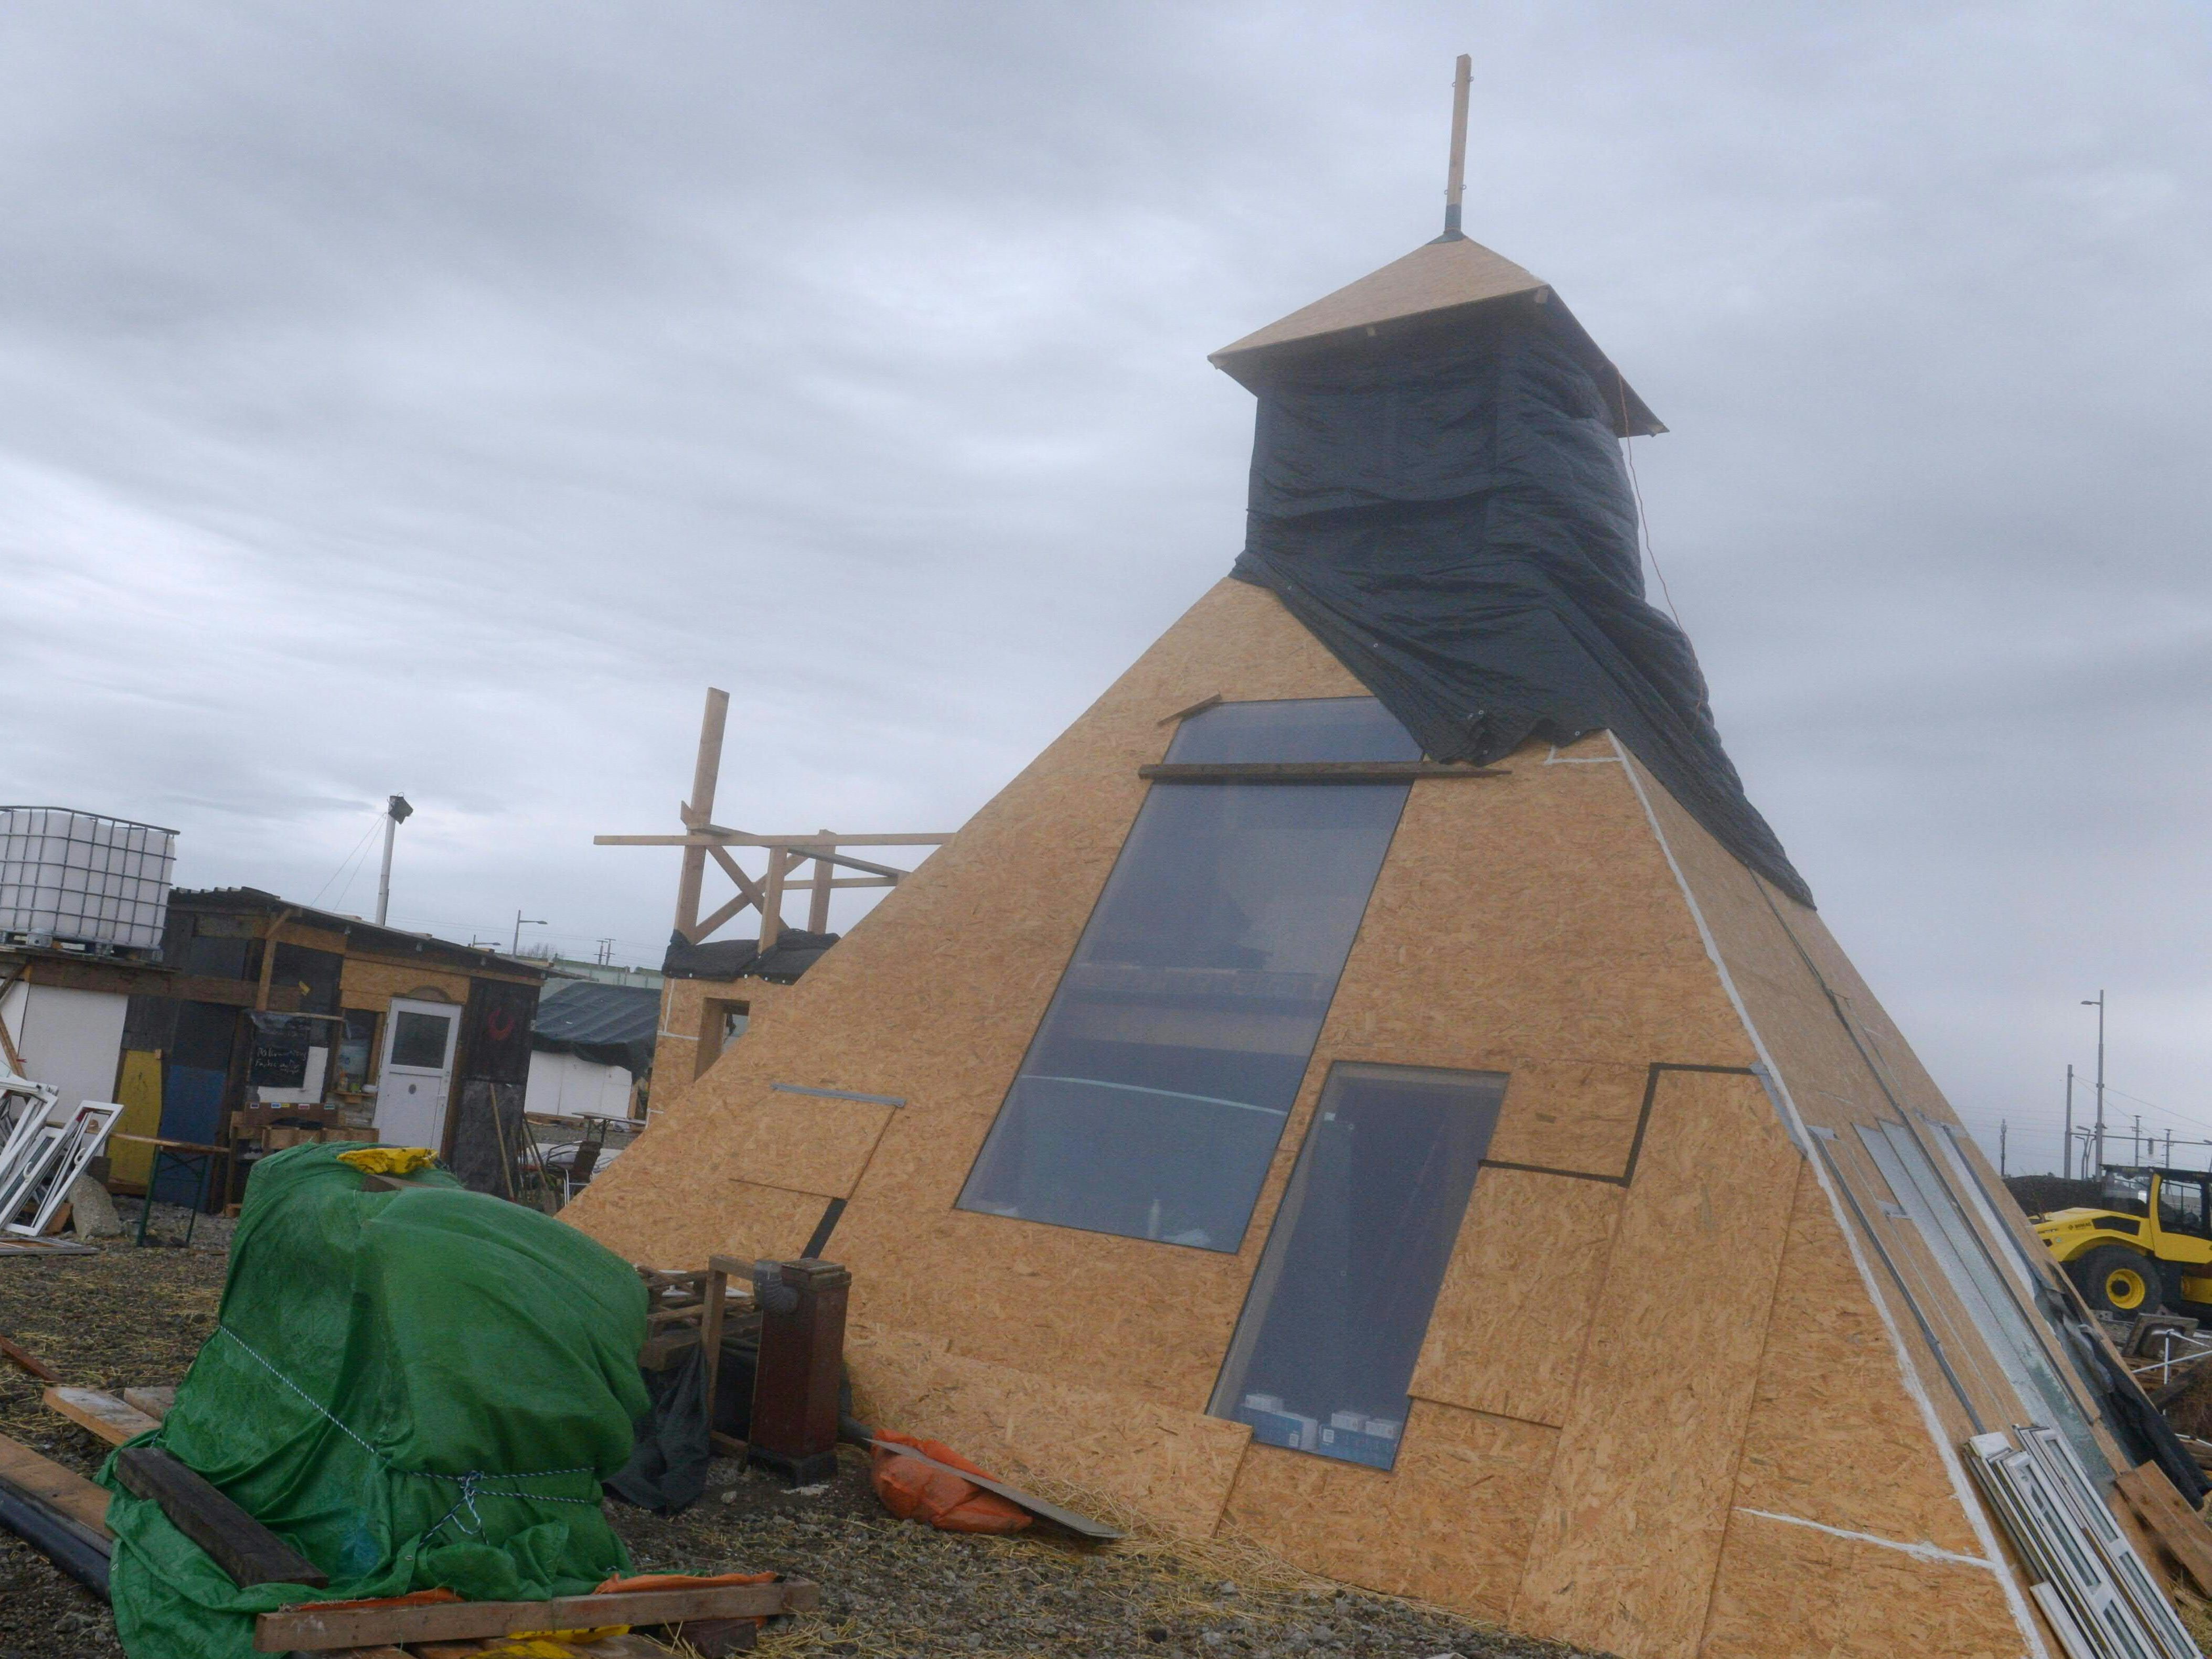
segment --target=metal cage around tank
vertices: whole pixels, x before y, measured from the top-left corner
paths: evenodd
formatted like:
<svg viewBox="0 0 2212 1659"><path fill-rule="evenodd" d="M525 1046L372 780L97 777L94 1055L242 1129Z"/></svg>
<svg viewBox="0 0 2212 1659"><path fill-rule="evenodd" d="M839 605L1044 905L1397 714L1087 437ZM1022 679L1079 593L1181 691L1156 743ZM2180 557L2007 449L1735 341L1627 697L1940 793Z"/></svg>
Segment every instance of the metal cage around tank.
<svg viewBox="0 0 2212 1659"><path fill-rule="evenodd" d="M176 831L154 825L53 806L0 805L0 942L82 948L149 958L158 957L171 885Z"/></svg>

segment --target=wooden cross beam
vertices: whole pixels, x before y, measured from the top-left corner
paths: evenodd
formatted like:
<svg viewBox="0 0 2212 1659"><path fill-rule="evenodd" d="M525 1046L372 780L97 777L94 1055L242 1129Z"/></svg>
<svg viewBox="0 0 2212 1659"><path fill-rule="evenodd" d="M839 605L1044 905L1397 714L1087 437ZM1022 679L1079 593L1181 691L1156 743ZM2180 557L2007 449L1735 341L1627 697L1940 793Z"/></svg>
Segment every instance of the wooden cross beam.
<svg viewBox="0 0 2212 1659"><path fill-rule="evenodd" d="M784 926L781 911L785 886L799 866L811 860L814 866L808 885L808 930L826 932L832 892L836 889L895 887L910 872L845 854L837 849L850 847L933 847L951 841L951 832L846 836L823 828L811 834L756 836L713 822L729 698L726 690L708 689L692 788L677 811L684 832L676 835L593 836L594 846L678 847L683 854L674 923L678 934L696 945L749 908L761 914L760 951L771 950ZM710 858L737 888L736 896L702 919L700 914L705 870ZM731 854L737 848L763 848L769 855L764 877L754 878ZM837 878L836 869L858 871L859 878Z"/></svg>

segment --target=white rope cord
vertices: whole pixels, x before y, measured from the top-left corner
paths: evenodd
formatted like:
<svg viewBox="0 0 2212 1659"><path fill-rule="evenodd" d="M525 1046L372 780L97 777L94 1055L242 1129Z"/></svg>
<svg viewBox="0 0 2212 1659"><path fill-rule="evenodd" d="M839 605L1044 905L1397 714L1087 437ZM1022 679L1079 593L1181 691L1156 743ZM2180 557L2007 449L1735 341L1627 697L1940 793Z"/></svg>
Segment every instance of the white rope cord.
<svg viewBox="0 0 2212 1659"><path fill-rule="evenodd" d="M374 1446L347 1425L225 1324L218 1323L217 1328L310 1407L314 1412L359 1445L382 1470L392 1475L442 1481L459 1487L459 1494L452 1508L422 1534L427 1540L453 1521L464 1536L482 1537L486 1526L475 1502L478 1497L504 1497L543 1503L560 1503L599 1508L599 1500L494 1487L484 1483L494 1480L530 1480L593 1473L592 1465L532 1472L500 1474L473 1469L457 1475L396 1468ZM465 1509L468 1519L457 1520Z"/></svg>

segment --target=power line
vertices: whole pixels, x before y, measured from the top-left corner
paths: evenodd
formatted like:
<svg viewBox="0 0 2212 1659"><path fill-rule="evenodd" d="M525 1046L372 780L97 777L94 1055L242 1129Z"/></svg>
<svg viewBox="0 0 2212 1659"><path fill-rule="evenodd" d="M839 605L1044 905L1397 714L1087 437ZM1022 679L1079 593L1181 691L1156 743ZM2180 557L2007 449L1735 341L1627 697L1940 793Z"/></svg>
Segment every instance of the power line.
<svg viewBox="0 0 2212 1659"><path fill-rule="evenodd" d="M362 853L374 836L381 822L382 811L380 808L353 849L342 859L337 867L308 902L310 908L319 906L324 895Z"/></svg>

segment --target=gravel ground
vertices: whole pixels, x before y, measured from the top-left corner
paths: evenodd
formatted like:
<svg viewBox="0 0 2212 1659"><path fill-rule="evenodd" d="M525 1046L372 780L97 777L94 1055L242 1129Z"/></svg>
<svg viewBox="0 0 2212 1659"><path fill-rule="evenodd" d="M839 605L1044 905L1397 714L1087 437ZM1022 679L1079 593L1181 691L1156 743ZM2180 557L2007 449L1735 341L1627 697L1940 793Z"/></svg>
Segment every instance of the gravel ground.
<svg viewBox="0 0 2212 1659"><path fill-rule="evenodd" d="M1219 1547L1175 1547L1139 1540L1100 1549L1038 1532L1001 1540L950 1534L890 1518L872 1494L864 1455L847 1447L836 1480L799 1492L720 1461L707 1498L684 1515L665 1520L620 1505L610 1510L641 1571L782 1571L822 1585L823 1610L768 1633L762 1651L787 1656L1053 1656L1098 1659L1127 1656L1359 1659L1570 1659L1570 1650L1482 1631L1443 1613L1307 1579L1258 1555ZM106 1246L100 1255L50 1259L0 1257L0 1327L73 1382L106 1389L178 1382L213 1326L223 1280L228 1226L201 1218L191 1249ZM0 1532L0 1659L120 1659L107 1608L13 1536ZM33 1379L0 1363L0 1431L89 1474L106 1449L92 1437L44 1409ZM155 1235L180 1235L181 1217L156 1208Z"/></svg>

